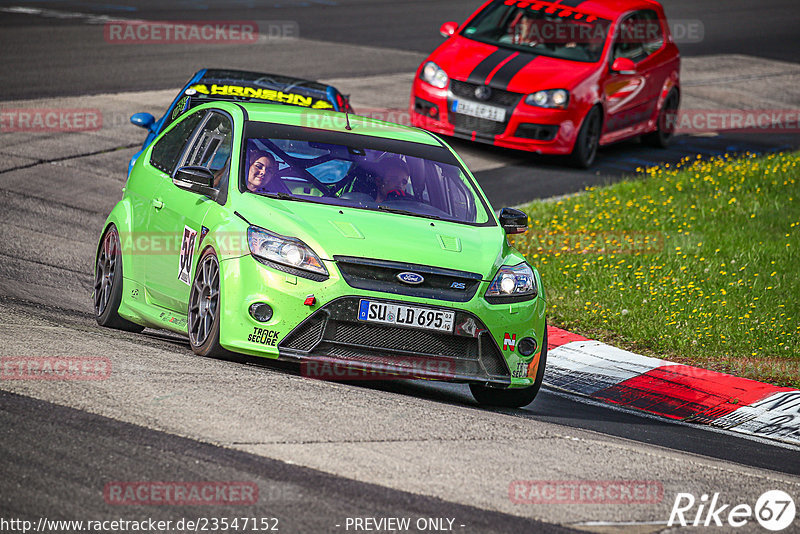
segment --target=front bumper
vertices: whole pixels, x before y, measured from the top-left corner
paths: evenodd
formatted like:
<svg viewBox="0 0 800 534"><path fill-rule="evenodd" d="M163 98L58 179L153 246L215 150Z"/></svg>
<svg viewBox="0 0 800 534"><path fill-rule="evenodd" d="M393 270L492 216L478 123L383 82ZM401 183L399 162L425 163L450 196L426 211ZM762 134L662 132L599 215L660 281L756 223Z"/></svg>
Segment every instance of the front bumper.
<svg viewBox="0 0 800 534"><path fill-rule="evenodd" d="M497 96L485 104L506 109L506 118L504 122L476 118L451 111L454 100L460 99L481 103L477 98L470 98L470 84L453 79L446 89L438 89L422 81L417 77L414 82L410 104L411 125L437 133L503 147L546 154L566 155L572 152L582 117L573 109L560 110L531 107L522 102L524 95L493 90Z"/></svg>
<svg viewBox="0 0 800 534"><path fill-rule="evenodd" d="M482 298L489 284L482 280L473 297L466 302L454 302L359 289L349 285L341 275L335 261L324 261L331 276L327 280L318 282L287 274L260 263L249 255L222 261L221 316L221 345L234 352L300 362L319 362L402 378L419 378L484 384L500 387L524 387L532 384L543 335L545 303L540 297L521 303L491 305ZM358 321L358 307L361 298L455 312L454 332L450 333ZM254 302L265 302L274 309L273 317L266 323L257 322L247 311ZM526 337L535 339L540 348L532 355L522 357L509 340L520 340ZM308 295L314 295L315 304L310 306L303 303Z"/></svg>
<svg viewBox="0 0 800 534"><path fill-rule="evenodd" d="M297 359L328 359L388 374L392 373L408 378L430 378L459 381L472 381L510 385L511 374L506 361L485 325L472 313L456 311L455 326L462 335L360 322L357 318L360 297L347 296L335 299L321 307L288 334L278 345L280 355ZM471 335L464 331L464 324L470 324ZM381 299L386 302L406 304L402 302Z"/></svg>

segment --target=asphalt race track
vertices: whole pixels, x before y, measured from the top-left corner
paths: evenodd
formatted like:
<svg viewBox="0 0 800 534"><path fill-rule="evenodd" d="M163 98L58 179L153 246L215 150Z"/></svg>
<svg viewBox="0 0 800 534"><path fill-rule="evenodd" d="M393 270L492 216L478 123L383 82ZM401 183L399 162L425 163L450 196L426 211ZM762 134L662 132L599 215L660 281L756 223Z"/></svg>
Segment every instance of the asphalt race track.
<svg viewBox="0 0 800 534"><path fill-rule="evenodd" d="M84 356L109 358L112 373L103 381L0 381L0 531L12 531L1 520L168 520L230 517L277 518L280 532L356 532L352 518L429 518L421 531L488 532L664 532L677 493L720 494L726 504L754 503L764 491L778 489L800 496L800 449L621 411L545 389L533 404L521 410L479 409L465 386L419 382L332 383L305 379L292 366L270 364L251 358L229 361L196 357L182 337L150 329L139 335L97 328L91 309L93 258L103 221L121 193L128 161L145 136L126 121L133 111L160 112L191 73L206 65L291 73L333 82L351 95L356 108L386 113L406 108L411 77L427 51L441 42L437 29L444 20L463 20L478 2L331 0L257 0L111 3L70 0L45 2L0 2L0 108L95 108L103 111L103 129L90 133L0 133L0 356ZM705 39L684 46L685 104L698 108L800 109L797 8L793 0L704 2L679 0L664 2L671 19L703 21ZM496 207L565 194L634 174L637 167L729 152L786 150L800 146L799 134L726 135L683 135L667 151L648 150L634 141L602 149L597 165L588 171L568 169L561 160L454 142ZM103 17L157 20L221 19L296 22L300 38L247 45L114 45L103 42ZM258 500L248 505L181 506L113 504L103 494L109 484L140 481L244 481L258 486ZM641 504L609 503L536 504L515 502L509 492L516 481L643 481L663 488L660 498ZM755 522L737 532L764 532Z"/></svg>

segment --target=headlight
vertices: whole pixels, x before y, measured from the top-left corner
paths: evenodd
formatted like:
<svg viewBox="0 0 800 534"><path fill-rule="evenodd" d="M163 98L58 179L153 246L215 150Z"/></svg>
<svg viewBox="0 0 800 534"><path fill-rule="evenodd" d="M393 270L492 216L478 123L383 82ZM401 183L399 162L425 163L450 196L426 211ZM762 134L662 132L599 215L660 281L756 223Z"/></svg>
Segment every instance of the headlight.
<svg viewBox="0 0 800 534"><path fill-rule="evenodd" d="M291 268L307 271L319 275L328 276L328 272L317 255L313 250L298 239L279 235L251 225L248 229L248 244L251 253L258 258Z"/></svg>
<svg viewBox="0 0 800 534"><path fill-rule="evenodd" d="M537 288L533 272L531 268L528 264L523 262L515 266L504 266L499 269L497 273L485 294L485 299L491 303L502 303L520 300L528 300L537 296Z"/></svg>
<svg viewBox="0 0 800 534"><path fill-rule="evenodd" d="M424 66L420 74L420 78L424 81L438 88L443 88L447 87L448 81L448 74L433 62L429 61Z"/></svg>
<svg viewBox="0 0 800 534"><path fill-rule="evenodd" d="M566 109L569 103L569 92L563 89L557 89L553 90L543 90L528 95L525 99L525 103L532 106L546 108L551 108Z"/></svg>

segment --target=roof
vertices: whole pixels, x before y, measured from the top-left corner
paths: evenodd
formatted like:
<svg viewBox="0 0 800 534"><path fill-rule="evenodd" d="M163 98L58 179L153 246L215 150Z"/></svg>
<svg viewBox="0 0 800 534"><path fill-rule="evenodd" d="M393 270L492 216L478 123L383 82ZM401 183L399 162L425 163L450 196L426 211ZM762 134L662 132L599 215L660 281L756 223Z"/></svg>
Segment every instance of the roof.
<svg viewBox="0 0 800 534"><path fill-rule="evenodd" d="M201 79L202 83L219 81L236 82L249 85L258 86L275 89L278 88L288 88L301 87L310 90L316 91L325 94L329 86L310 80L282 75L249 71L244 71L229 69L206 69Z"/></svg>
<svg viewBox="0 0 800 534"><path fill-rule="evenodd" d="M197 100L269 101L305 107L312 107L318 109L333 109L340 98L334 88L314 81L274 74L226 69L206 69L200 78L195 77L183 93Z"/></svg>
<svg viewBox="0 0 800 534"><path fill-rule="evenodd" d="M389 139L394 139L430 145L441 145L441 141L432 134L420 129L351 114L346 116L344 112L339 112L255 102L239 102L235 104L226 102L215 102L215 106L225 110L229 105L240 106L247 112L249 121L261 122L304 127L319 130L346 132L356 135L365 135ZM351 129L346 129L348 118Z"/></svg>
<svg viewBox="0 0 800 534"><path fill-rule="evenodd" d="M535 0L516 2L519 7L528 7L534 10L544 9L559 13L563 13L567 16L575 12L587 15L593 15L606 19L615 20L619 15L632 10L657 8L660 4L652 0Z"/></svg>

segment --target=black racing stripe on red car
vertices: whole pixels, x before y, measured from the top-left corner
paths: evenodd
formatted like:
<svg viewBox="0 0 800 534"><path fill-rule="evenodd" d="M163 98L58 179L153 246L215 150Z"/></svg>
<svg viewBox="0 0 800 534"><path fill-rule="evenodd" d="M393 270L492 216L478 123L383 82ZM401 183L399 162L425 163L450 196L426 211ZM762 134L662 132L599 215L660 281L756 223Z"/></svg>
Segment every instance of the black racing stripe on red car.
<svg viewBox="0 0 800 534"><path fill-rule="evenodd" d="M532 54L519 54L502 66L493 76L490 81L490 85L495 88L502 89L506 89L514 77L525 67L539 56Z"/></svg>
<svg viewBox="0 0 800 534"><path fill-rule="evenodd" d="M473 70L470 74L467 80L468 82L481 85L485 84L487 78L494 69L515 52L509 50L499 49L494 52L482 60Z"/></svg>

